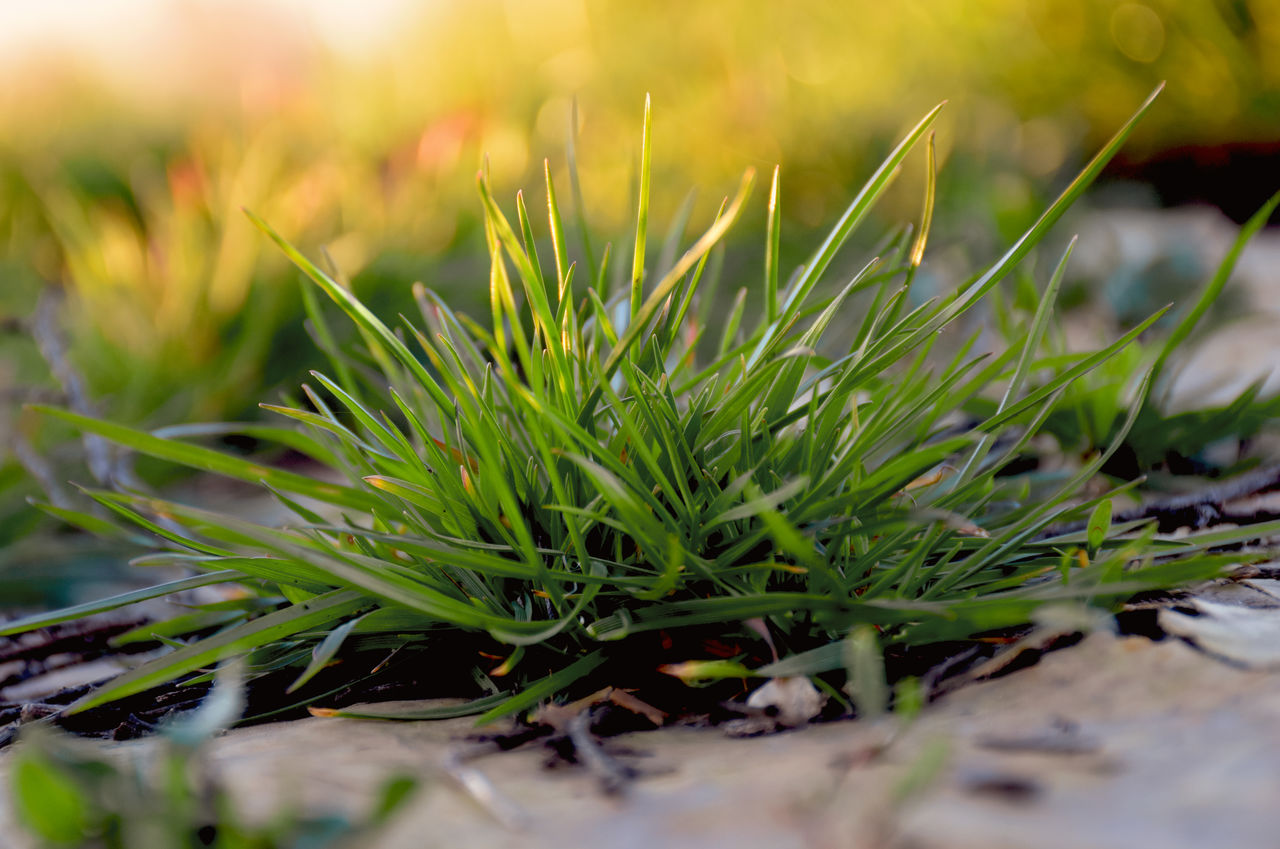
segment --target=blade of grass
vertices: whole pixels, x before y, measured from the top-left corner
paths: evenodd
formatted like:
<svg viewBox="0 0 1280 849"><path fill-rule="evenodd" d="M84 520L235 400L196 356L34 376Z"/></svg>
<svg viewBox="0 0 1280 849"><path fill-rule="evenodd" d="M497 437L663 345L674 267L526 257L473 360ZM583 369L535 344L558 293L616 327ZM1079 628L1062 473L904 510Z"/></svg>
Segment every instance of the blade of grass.
<svg viewBox="0 0 1280 849"><path fill-rule="evenodd" d="M1280 202L1280 191L1270 197L1266 203L1242 226L1234 242L1193 307L1168 336L1152 368L1152 382L1159 377L1170 354L1186 340L1200 320L1216 300L1233 272L1241 254L1248 243L1267 223Z"/></svg>
<svg viewBox="0 0 1280 849"><path fill-rule="evenodd" d="M219 474L253 483L263 482L274 488L306 496L338 506L356 509L369 509L380 505L380 500L362 491L338 484L325 483L306 476L274 468L191 444L158 437L146 432L54 407L32 405L30 409L65 421L83 430L99 435L144 454L200 470Z"/></svg>
<svg viewBox="0 0 1280 849"><path fill-rule="evenodd" d="M155 659L120 675L78 700L66 709L66 714L75 714L101 704L141 692L201 668L291 635L322 626L372 605L363 594L339 589L302 604L290 606L234 627Z"/></svg>
<svg viewBox="0 0 1280 849"><path fill-rule="evenodd" d="M520 692L510 697L504 702L480 715L475 722L475 726L483 726L501 718L533 706L563 690L602 664L605 659L603 651L597 650L537 681L524 687Z"/></svg>
<svg viewBox="0 0 1280 849"><path fill-rule="evenodd" d="M772 178L768 203L768 229L766 239L765 268L765 321L771 325L779 318L778 283L781 220L780 197L780 166L775 166Z"/></svg>
<svg viewBox="0 0 1280 849"><path fill-rule="evenodd" d="M650 95L646 93L644 111L638 207L630 291L630 314L633 320L640 312L643 300L643 284L648 217L651 170L651 137L652 127Z"/></svg>
<svg viewBox="0 0 1280 849"><path fill-rule="evenodd" d="M0 623L0 637L5 637L113 610L143 601L183 592L206 586L236 581L244 578L243 573L233 570L217 571L173 581L97 600L74 605L54 611L40 613Z"/></svg>

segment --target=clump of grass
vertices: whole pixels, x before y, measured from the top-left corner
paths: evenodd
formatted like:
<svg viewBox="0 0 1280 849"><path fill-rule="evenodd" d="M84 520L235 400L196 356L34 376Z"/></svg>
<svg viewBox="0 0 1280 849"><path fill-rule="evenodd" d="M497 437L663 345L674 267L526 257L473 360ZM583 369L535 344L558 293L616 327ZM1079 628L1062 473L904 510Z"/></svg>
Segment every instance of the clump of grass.
<svg viewBox="0 0 1280 849"><path fill-rule="evenodd" d="M573 261L554 180L546 171L547 238L540 244L522 195L511 219L479 178L491 261L489 321L481 325L419 287L420 321L392 328L256 217L249 216L355 324L362 344L356 356L343 353L314 299L309 308L315 336L332 364L294 405L267 405L297 428L254 428L251 435L280 441L326 467L310 477L220 453L167 434L147 433L53 408L46 413L148 455L264 485L297 519L290 527L269 527L133 492L89 491L92 498L162 539L164 550L143 562L184 564L200 572L193 578L4 626L5 634L202 584L239 581L255 595L218 609L220 631L181 643L182 629L162 631L175 650L109 682L71 707L72 713L202 671L224 656L251 652L255 670L297 666L299 685L336 658L363 647L425 646L424 661L475 648L457 635L479 634L502 663L476 658L477 699L470 708L488 720L566 691L589 674L616 681L628 673L609 659L645 664L637 639L691 629L741 637L761 622L791 661L785 674L814 674L841 667L840 643L855 626L873 626L882 644L920 644L1025 623L1041 604L1069 602L1108 606L1136 591L1214 574L1217 557L1156 560L1150 534L1135 539L1104 522L1079 536L1046 536L1054 523L1105 510L1081 491L1128 430L1138 405L1111 444L1054 493L1033 503L998 472L1036 431L1070 382L1124 349L1156 316L1033 389L1027 383L1070 252L1058 263L1037 316L1020 339L996 356L933 356L938 335L975 307L1034 246L1112 157L1149 105L1149 100L1006 254L951 295L911 308L907 295L925 250L934 192L930 111L876 170L807 263L787 274L778 267L781 182L776 170L770 187L763 313L751 320L739 296L723 322L706 321L709 255L741 214L754 179L749 172L709 228L666 267L652 268L646 248L649 138L646 119L639 219L624 287L609 289L610 247L598 264ZM829 266L913 149L926 140L929 179L921 228L903 228L850 280L828 281ZM982 422L958 427L966 402L1003 375L1004 397ZM87 515L53 509L74 522Z"/></svg>

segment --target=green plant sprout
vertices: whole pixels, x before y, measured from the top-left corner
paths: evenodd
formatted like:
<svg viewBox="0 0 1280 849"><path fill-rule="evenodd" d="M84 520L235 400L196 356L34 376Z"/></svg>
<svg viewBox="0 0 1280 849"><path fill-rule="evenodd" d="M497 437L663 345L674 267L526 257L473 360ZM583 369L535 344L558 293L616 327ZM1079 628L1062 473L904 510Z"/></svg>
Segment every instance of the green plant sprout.
<svg viewBox="0 0 1280 849"><path fill-rule="evenodd" d="M752 639L744 623L761 620L783 652L781 666L759 674L811 675L843 668L843 639L858 625L885 645L928 643L1026 623L1040 605L1065 602L1111 607L1134 592L1217 575L1226 560L1205 551L1222 533L1166 543L1124 524L1097 534L1051 535L1055 524L1092 513L1104 499L1081 491L1127 434L1141 409L1149 377L1109 446L1053 492L1031 503L1020 499L1020 483L995 474L1038 431L1072 382L1124 350L1159 314L1033 387L1029 379L1071 250L1057 264L1041 308L1020 339L995 357L970 356L973 338L949 358L933 354L939 335L972 309L1029 253L1114 155L1154 99L1155 92L1038 219L997 261L951 295L910 308L907 293L925 252L934 193L932 127L941 105L914 126L867 181L809 260L785 278L778 267L780 176L775 169L769 195L764 310L751 323L740 298L722 326L708 320L711 253L741 214L754 179L749 171L706 231L666 267L651 268L647 254L648 120L642 146L641 199L630 273L618 290L609 287L609 247L596 268L573 261L555 184L546 168L547 235L540 243L522 194L511 220L479 177L490 259L488 323L471 320L419 285L420 326L403 317L395 330L250 212L249 217L357 327L361 345L353 355L341 349L313 297L307 304L315 335L333 370L303 388L305 402L267 406L295 426L250 429L310 457L324 470L310 476L215 451L181 438L219 428L151 433L45 406L42 412L150 456L261 485L296 517L287 528L258 524L135 492L86 490L93 499L161 540L162 549L141 563L184 565L196 576L0 626L6 635L202 585L237 582L253 594L222 612L214 633L183 640L199 628L154 626L173 650L109 681L67 708L71 714L205 671L224 657L250 653L250 671L295 666L299 685L340 656L367 647L419 647L425 664L477 648L506 660L488 673L476 654L476 699L450 713L477 713L483 723L596 681L616 683L646 659L634 647L643 635L694 628ZM921 228L903 228L851 278L831 285L829 267L914 148L924 142L929 177ZM1004 396L981 422L957 429L967 402L1003 375ZM45 506L69 522L102 524L85 513ZM587 227L579 205L574 222L585 243Z"/></svg>

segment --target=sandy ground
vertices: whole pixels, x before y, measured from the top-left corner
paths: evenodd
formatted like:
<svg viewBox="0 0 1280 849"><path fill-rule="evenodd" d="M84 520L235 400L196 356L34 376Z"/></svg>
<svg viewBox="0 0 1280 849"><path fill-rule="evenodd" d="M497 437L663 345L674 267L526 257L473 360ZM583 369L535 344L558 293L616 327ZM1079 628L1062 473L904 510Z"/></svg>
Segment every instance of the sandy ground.
<svg viewBox="0 0 1280 849"><path fill-rule="evenodd" d="M316 810L337 808L357 814L369 807L375 787L391 773L409 772L425 779L418 795L378 839L363 844L375 849L496 847L723 847L772 849L840 847L1130 849L1219 846L1244 849L1276 847L1280 818L1280 674L1236 668L1173 638L1159 642L1099 633L1031 668L961 690L932 706L907 728L844 721L760 738L731 739L716 730L668 729L616 738L611 745L635 752L624 759L647 773L618 798L606 796L592 777L581 769L546 770L543 749L487 755L451 771L446 768L470 722L385 723L342 719L311 719L235 731L214 742L210 757L247 816L267 816L285 802ZM0 834L12 834L6 812L0 810ZM116 746L135 752L146 741Z"/></svg>

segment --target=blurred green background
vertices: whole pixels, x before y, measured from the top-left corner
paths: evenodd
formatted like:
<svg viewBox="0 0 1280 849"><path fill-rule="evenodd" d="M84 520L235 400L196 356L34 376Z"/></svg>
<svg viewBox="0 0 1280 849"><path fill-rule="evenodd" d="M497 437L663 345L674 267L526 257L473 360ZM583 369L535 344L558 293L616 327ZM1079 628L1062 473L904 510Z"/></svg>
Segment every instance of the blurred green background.
<svg viewBox="0 0 1280 849"><path fill-rule="evenodd" d="M585 208L599 243L625 230L631 220L643 98L651 91L654 108L653 221L669 221L690 188L698 191L692 223L705 223L745 167L782 167L787 251L798 261L899 134L939 100L949 100L936 139L942 167L933 247L944 256L989 259L1163 79L1168 88L1111 173L1129 203L1206 199L1245 216L1280 184L1280 2L1270 0L896 0L892 2L592 2L564 0L182 2L59 0L0 12L7 80L0 98L0 594L18 604L47 557L29 541L42 520L23 500L47 482L88 478L80 443L21 412L24 399L82 402L115 419L150 425L255 416L256 403L295 383L315 359L302 327L296 275L238 213L250 207L311 256L324 246L361 296L381 310L403 309L411 282L422 280L465 308L479 303L487 283L473 178L485 155L502 198L524 185L538 203L544 156L562 179L574 99ZM891 222L916 218L924 176L922 165L904 173L882 214ZM764 198L736 234L744 265L759 253ZM43 330L36 318L42 297L57 320ZM94 547L80 558L93 570L101 551Z"/></svg>

